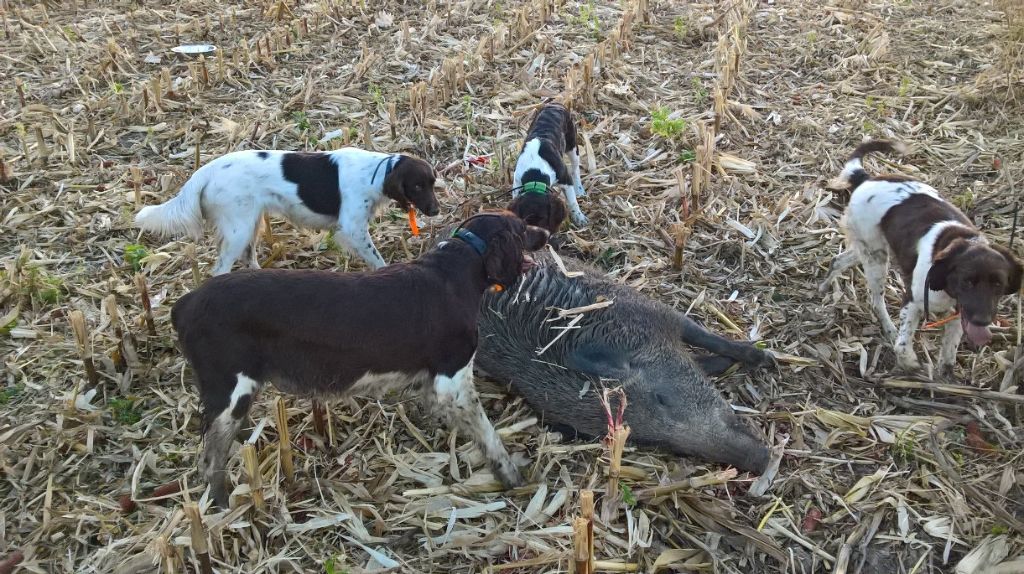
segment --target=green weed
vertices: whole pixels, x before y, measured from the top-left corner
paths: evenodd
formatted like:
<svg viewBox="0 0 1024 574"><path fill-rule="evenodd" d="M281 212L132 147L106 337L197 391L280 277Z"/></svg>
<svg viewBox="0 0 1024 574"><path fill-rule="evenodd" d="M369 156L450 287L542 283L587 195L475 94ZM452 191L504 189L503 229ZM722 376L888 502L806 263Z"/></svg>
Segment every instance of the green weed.
<svg viewBox="0 0 1024 574"><path fill-rule="evenodd" d="M327 559L324 563L324 570L325 574L348 574L348 569L343 566L344 558L334 557Z"/></svg>
<svg viewBox="0 0 1024 574"><path fill-rule="evenodd" d="M898 93L900 97L904 97L908 94L910 86L911 81L909 76L902 76L901 80Z"/></svg>
<svg viewBox="0 0 1024 574"><path fill-rule="evenodd" d="M137 272L141 271L143 259L148 256L148 252L144 246L139 244L127 244L124 249L124 261L131 267L133 271Z"/></svg>
<svg viewBox="0 0 1024 574"><path fill-rule="evenodd" d="M629 485L624 483L620 482L620 489L623 497L623 501L629 506L631 507L636 505L637 501L636 497Z"/></svg>
<svg viewBox="0 0 1024 574"><path fill-rule="evenodd" d="M382 91L380 87L374 83L371 83L369 87L370 95L373 102L378 106L384 106L385 100Z"/></svg>
<svg viewBox="0 0 1024 574"><path fill-rule="evenodd" d="M682 16L677 16L674 20L673 29L675 36L680 40L684 40L689 35L690 25L689 20Z"/></svg>
<svg viewBox="0 0 1024 574"><path fill-rule="evenodd" d="M137 423L141 420L142 416L131 400L114 398L110 400L108 404L111 410L112 415L117 422L126 425L132 425Z"/></svg>
<svg viewBox="0 0 1024 574"><path fill-rule="evenodd" d="M293 118L296 123L296 128L301 132L307 132L310 128L310 124L307 116L304 111L296 111L291 114Z"/></svg>
<svg viewBox="0 0 1024 574"><path fill-rule="evenodd" d="M972 210L975 204L975 194L970 189L962 193L952 196L952 202L962 211L968 211Z"/></svg>
<svg viewBox="0 0 1024 574"><path fill-rule="evenodd" d="M690 149L686 149L681 152L679 156L679 162L682 164L686 164L694 162L696 160L696 156L695 151Z"/></svg>
<svg viewBox="0 0 1024 574"><path fill-rule="evenodd" d="M23 386L19 385L7 387L0 389L0 405L7 405L17 397L23 390Z"/></svg>
<svg viewBox="0 0 1024 574"><path fill-rule="evenodd" d="M696 102L698 107L702 107L707 101L709 95L700 78L694 75L691 80L691 84Z"/></svg>
<svg viewBox="0 0 1024 574"><path fill-rule="evenodd" d="M673 119L669 119L670 111L666 108L662 107L655 110L651 113L652 122L651 131L656 134L667 139L671 139L681 134L686 126L686 122L683 118Z"/></svg>
<svg viewBox="0 0 1024 574"><path fill-rule="evenodd" d="M599 39L601 31L601 24L597 14L595 0L590 0L588 4L580 6L578 21L581 25L590 28L592 34L595 39Z"/></svg>

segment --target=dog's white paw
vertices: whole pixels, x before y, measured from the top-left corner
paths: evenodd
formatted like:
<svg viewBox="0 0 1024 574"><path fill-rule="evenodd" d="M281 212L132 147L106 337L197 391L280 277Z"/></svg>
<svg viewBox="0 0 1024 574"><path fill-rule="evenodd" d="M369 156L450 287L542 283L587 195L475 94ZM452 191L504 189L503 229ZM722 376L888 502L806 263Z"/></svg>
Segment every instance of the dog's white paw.
<svg viewBox="0 0 1024 574"><path fill-rule="evenodd" d="M914 355L911 354L907 355L897 355L896 367L898 370L909 374L917 372L921 370L921 365L917 358Z"/></svg>
<svg viewBox="0 0 1024 574"><path fill-rule="evenodd" d="M583 197L587 195L586 191L585 190L582 186L577 186L574 188L576 197Z"/></svg>
<svg viewBox="0 0 1024 574"><path fill-rule="evenodd" d="M574 224L578 227L585 227L589 224L589 220L581 213L573 214L571 218Z"/></svg>

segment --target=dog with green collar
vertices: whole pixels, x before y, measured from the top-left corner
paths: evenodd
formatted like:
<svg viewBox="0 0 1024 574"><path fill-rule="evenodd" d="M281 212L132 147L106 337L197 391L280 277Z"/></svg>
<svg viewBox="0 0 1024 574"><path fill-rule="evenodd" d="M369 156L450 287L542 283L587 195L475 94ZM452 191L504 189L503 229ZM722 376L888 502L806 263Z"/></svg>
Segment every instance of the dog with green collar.
<svg viewBox="0 0 1024 574"><path fill-rule="evenodd" d="M562 222L554 221L560 206L563 213L568 208L568 214L574 224L581 227L589 224L576 199L586 194L581 181L579 148L576 128L573 113L560 104L551 102L542 105L533 118L515 167L513 189L513 203L508 208L528 222L528 217L535 217L533 225L543 227L554 233ZM562 188L565 204L552 191L555 186ZM520 198L533 196L528 202L520 202L521 212L514 208ZM567 155L570 161L568 169L562 157ZM530 203L528 211L523 203Z"/></svg>

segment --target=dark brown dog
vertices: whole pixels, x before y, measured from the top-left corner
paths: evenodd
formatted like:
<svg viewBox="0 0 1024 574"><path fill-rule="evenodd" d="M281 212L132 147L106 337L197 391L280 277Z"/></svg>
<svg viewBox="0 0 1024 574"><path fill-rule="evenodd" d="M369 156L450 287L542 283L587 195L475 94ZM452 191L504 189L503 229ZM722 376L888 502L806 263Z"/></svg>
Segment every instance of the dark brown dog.
<svg viewBox="0 0 1024 574"><path fill-rule="evenodd" d="M215 503L226 507L229 493L224 473L229 448L259 389L269 381L282 391L303 396L381 394L391 389L413 387L421 392L428 407L447 417L449 424L475 440L487 457L497 477L509 487L521 484L521 477L484 412L473 387L472 370L477 344L477 318L483 293L494 285L511 286L534 262L523 252L541 248L549 236L545 230L529 226L508 211L482 213L467 219L453 235L418 260L365 273L340 273L311 270L252 270L216 276L175 303L171 317L184 353L193 367L203 409L205 443L202 464Z"/></svg>

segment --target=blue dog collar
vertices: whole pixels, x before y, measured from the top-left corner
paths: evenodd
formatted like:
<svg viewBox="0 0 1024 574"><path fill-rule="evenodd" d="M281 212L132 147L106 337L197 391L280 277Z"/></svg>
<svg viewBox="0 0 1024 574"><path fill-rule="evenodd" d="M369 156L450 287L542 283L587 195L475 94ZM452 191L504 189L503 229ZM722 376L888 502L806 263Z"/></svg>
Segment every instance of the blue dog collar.
<svg viewBox="0 0 1024 574"><path fill-rule="evenodd" d="M479 255L483 256L486 250L486 243L478 236L470 231L463 229L458 229L452 235L451 237L459 239L470 245Z"/></svg>

